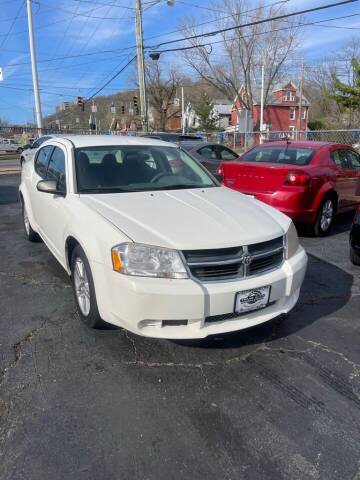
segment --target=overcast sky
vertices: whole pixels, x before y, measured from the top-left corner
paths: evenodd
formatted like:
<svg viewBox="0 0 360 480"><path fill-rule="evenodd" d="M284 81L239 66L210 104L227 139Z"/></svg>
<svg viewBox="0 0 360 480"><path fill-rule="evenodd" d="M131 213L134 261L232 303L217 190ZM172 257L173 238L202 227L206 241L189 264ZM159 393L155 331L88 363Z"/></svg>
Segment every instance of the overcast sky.
<svg viewBox="0 0 360 480"><path fill-rule="evenodd" d="M134 54L134 0L34 0L33 8L42 105L44 115L52 112L55 106L65 100L72 100L79 95L88 97L93 93ZM33 120L33 101L26 15L26 2L22 0L0 0L0 65L4 73L4 80L0 84L0 115L14 123L21 123ZM352 37L360 35L360 2L307 15L302 21L309 22L353 14L359 14L351 18L334 20L318 25L308 26L302 34L301 49L296 56L314 64L326 55L331 55ZM193 17L197 23L209 21L209 25L200 27L209 31L215 28L212 22L214 13L206 10L215 4L208 0L175 0L175 6L169 7L164 0L153 6L149 0L143 0L145 12L143 21L145 45L179 37L180 33L172 33L186 17ZM102 92L107 94L134 86L134 69L129 69ZM293 11L330 3L332 0L288 0L287 11ZM162 61L178 62L177 56L168 57ZM58 59L58 57L79 56L75 58ZM257 5L249 0L250 9ZM265 0L268 5L276 0Z"/></svg>

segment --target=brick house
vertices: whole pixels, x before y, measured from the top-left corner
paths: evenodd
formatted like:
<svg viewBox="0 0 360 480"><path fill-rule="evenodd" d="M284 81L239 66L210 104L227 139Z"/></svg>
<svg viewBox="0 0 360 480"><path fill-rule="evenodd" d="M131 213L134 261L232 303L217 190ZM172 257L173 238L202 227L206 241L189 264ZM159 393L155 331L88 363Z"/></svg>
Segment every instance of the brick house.
<svg viewBox="0 0 360 480"><path fill-rule="evenodd" d="M264 107L264 122L266 129L270 132L291 132L299 129L303 131L307 130L309 102L303 94L302 100L301 120L299 121L300 100L298 88L291 81L283 85L275 85L268 98ZM252 112L246 112L242 99L246 94L245 88L241 87L238 95L233 104L231 115L231 125L238 131L259 131L260 121L261 87L255 86L252 91L254 104Z"/></svg>

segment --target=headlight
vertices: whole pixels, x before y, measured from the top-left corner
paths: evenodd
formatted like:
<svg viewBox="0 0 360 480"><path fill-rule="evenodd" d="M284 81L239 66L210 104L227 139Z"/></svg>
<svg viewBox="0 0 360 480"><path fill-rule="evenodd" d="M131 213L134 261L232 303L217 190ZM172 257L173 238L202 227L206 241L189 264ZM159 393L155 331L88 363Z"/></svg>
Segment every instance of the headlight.
<svg viewBox="0 0 360 480"><path fill-rule="evenodd" d="M296 252L298 248L299 244L298 236L297 231L292 221L286 234L287 253L286 258L288 259L292 257Z"/></svg>
<svg viewBox="0 0 360 480"><path fill-rule="evenodd" d="M133 243L126 243L113 247L111 252L113 267L115 271L128 275L136 276L165 278L180 279L189 278L186 269L178 251L164 248Z"/></svg>

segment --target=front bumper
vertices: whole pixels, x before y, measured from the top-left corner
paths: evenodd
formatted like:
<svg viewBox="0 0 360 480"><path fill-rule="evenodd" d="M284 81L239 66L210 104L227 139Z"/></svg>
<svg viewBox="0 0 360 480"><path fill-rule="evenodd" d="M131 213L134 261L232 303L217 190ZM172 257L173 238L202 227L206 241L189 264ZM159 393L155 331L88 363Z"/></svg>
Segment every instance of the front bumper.
<svg viewBox="0 0 360 480"><path fill-rule="evenodd" d="M305 274L308 256L300 246L295 255L290 259L284 262L280 268L264 274L235 281L212 283L200 283L192 279L176 280L131 277L112 271L105 271L105 266L98 264L91 265L96 289L98 306L100 314L105 321L120 326L137 334L152 337L175 339L189 339L204 338L210 335L240 330L266 322L282 314L288 313L296 304ZM264 309L228 318L233 311L236 292L257 288L271 284L270 304ZM162 326L163 320L186 320L188 325ZM224 317L210 322L205 319L219 315Z"/></svg>

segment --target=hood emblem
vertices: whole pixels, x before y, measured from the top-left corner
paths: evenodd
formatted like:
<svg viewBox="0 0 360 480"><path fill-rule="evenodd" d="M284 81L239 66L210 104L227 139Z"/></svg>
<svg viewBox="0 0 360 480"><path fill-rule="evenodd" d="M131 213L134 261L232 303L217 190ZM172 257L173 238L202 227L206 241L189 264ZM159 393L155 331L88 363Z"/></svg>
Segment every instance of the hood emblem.
<svg viewBox="0 0 360 480"><path fill-rule="evenodd" d="M248 254L244 254L246 255L243 255L242 260L243 265L248 266L251 264L252 260L252 256Z"/></svg>

